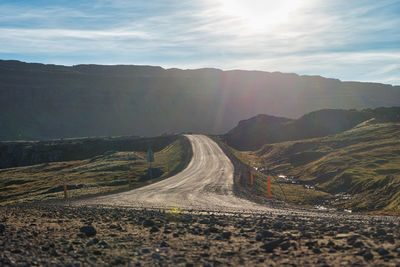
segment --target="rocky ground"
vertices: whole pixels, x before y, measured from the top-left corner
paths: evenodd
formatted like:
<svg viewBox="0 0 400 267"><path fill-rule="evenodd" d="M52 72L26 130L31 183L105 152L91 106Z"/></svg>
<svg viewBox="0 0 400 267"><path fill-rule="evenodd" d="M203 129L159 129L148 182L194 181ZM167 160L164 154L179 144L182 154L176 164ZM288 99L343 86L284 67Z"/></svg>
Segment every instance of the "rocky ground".
<svg viewBox="0 0 400 267"><path fill-rule="evenodd" d="M95 265L154 266L215 266L219 265L278 266L305 266L309 265L326 266L350 265L359 266L371 265L378 266L400 266L400 223L397 217L332 216L326 213L316 217L308 217L296 215L250 214L219 214L182 212L176 209L160 211L110 208L104 207L74 207L24 204L0 207L0 266L60 265L71 266Z"/></svg>

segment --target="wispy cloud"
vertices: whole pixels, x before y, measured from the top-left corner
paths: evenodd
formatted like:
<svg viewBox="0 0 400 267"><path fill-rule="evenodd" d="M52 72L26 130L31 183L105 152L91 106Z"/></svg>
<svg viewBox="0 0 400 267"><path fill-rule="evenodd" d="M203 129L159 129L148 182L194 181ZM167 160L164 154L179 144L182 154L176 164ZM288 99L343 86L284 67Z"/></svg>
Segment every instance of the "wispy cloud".
<svg viewBox="0 0 400 267"><path fill-rule="evenodd" d="M302 74L315 74L347 80L373 81L400 84L399 56L400 48L400 2L391 0L373 1L360 0L348 1L343 0L329 1L324 0L290 1L251 0L245 1L225 0L179 1L175 0L163 1L99 0L86 3L79 1L29 1L22 4L12 1L6 1L0 4L0 58L11 57L23 60L34 58L43 62L63 64L102 63L149 64L184 68L199 67L217 67L227 69L256 69L270 71L295 72Z"/></svg>

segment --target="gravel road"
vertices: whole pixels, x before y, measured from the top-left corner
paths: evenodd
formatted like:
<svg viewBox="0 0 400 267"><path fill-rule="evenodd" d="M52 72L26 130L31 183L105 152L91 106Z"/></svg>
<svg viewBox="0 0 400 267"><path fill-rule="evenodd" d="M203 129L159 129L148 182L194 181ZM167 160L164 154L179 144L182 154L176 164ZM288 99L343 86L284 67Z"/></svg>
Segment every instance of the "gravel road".
<svg viewBox="0 0 400 267"><path fill-rule="evenodd" d="M203 135L185 135L191 142L193 152L193 156L187 167L181 172L174 176L156 183L126 192L92 198L82 200L72 201L72 205L81 206L93 205L136 208L165 209L177 208L181 210L202 211L209 211L233 213L242 213L287 214L289 215L319 217L329 217L334 216L340 218L351 218L359 220L367 219L371 216L353 214L349 214L341 212L323 212L316 210L304 209L287 205L284 203L279 203L273 200L267 205L261 205L237 196L233 192L233 178L234 168L230 160L216 143L208 137ZM378 218L391 221L398 221L400 217L389 217L375 216Z"/></svg>
<svg viewBox="0 0 400 267"><path fill-rule="evenodd" d="M175 207L183 209L230 211L266 211L271 209L258 205L250 201L236 197L233 193L233 175L234 167L229 159L215 142L209 138L203 135L186 135L192 145L193 153L193 157L186 169L172 177L150 185L126 192L94 198L89 200L78 202L78 204L99 204L136 207L163 208L168 208Z"/></svg>

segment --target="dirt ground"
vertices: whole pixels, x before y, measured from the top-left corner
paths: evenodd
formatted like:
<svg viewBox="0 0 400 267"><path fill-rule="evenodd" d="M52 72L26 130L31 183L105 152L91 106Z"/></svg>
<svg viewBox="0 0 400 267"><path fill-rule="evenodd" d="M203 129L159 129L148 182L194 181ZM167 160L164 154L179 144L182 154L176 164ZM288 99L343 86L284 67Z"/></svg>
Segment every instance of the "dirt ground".
<svg viewBox="0 0 400 267"><path fill-rule="evenodd" d="M333 216L311 217L295 215L257 214L241 214L193 213L176 210L157 210L110 208L106 207L81 207L55 206L39 204L0 206L0 266L58 265L68 266L107 265L140 266L234 266L242 265L255 266L362 266L400 266L400 225L398 217L367 217L347 216L343 217Z"/></svg>

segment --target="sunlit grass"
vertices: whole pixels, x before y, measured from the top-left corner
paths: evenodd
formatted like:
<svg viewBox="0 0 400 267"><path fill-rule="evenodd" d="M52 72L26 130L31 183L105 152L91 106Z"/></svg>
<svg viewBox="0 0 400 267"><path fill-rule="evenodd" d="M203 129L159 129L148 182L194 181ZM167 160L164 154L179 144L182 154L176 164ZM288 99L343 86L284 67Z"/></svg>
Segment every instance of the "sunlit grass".
<svg viewBox="0 0 400 267"><path fill-rule="evenodd" d="M148 169L149 165L146 160L146 153L133 151L131 152L125 152L111 151L89 159L75 161L46 163L30 166L11 168L0 170L0 203L5 203L32 200L59 199L64 197L63 186L64 179L70 188L67 195L72 198L87 195L98 194L128 189L129 185L128 175L130 172L131 182L131 188L133 188L149 183ZM155 154L155 161L152 166L154 180L164 178L174 174L185 159L186 155L185 148L187 141L182 137Z"/></svg>
<svg viewBox="0 0 400 267"><path fill-rule="evenodd" d="M253 166L263 166L276 173L295 177L300 180L313 184L332 194L343 192L351 193L353 198L346 202L347 207L359 210L384 210L388 212L400 212L400 124L396 123L368 124L364 124L351 130L335 135L321 138L317 138L266 145L259 150L243 152L235 151L241 159ZM293 201L308 202L300 197L296 200L303 193L297 193ZM295 191L301 191L301 187L297 187ZM321 197L328 196L321 193Z"/></svg>
<svg viewBox="0 0 400 267"><path fill-rule="evenodd" d="M292 184L279 182L275 179L270 176L265 175L258 172L253 171L255 180L254 184L263 195L267 198L267 182L268 176L271 180L271 198L277 200L284 201L291 204L302 205L310 207L318 204L322 204L326 200L331 200L335 197L331 194L317 190L307 189L302 185L298 184Z"/></svg>

